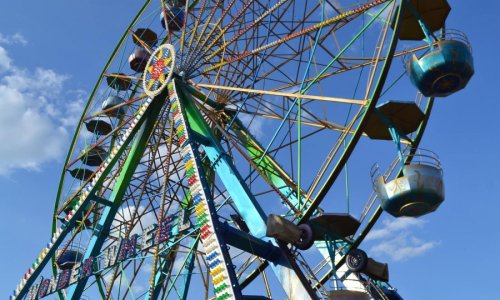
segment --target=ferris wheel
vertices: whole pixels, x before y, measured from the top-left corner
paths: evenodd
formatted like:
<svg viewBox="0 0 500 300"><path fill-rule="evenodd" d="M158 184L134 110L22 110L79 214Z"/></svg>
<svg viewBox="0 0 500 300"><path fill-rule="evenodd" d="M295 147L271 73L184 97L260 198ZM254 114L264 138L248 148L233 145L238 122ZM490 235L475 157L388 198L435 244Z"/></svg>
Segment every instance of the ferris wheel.
<svg viewBox="0 0 500 300"><path fill-rule="evenodd" d="M434 152L418 148L436 97L446 97L465 87L474 72L471 47L465 35L444 25L451 8L446 0L386 0L364 1L332 0L311 1L275 0L162 0L147 1L124 33L103 70L80 119L63 168L54 208L52 236L14 291L12 299L40 299L50 295L73 299L403 299L389 283L388 265L371 259L361 244L384 211L394 217L418 217L435 211L444 200L443 171Z"/></svg>

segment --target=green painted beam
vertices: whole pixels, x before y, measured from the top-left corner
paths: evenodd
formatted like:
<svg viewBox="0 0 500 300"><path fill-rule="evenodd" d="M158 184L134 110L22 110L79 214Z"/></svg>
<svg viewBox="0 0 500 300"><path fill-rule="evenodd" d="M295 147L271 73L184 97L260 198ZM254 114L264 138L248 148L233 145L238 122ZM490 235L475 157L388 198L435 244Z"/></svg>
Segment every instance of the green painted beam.
<svg viewBox="0 0 500 300"><path fill-rule="evenodd" d="M231 197L241 216L249 226L252 235L271 242L279 247L281 251L277 255L277 259L278 263L270 263L272 268L286 293L291 297L303 299L316 299L317 296L297 264L290 250L283 244L276 242L276 240L265 237L266 222L267 216L262 209L244 182L238 171L234 166L231 159L219 143L211 129L205 121L198 109L194 104L194 100L185 86L176 81L178 88L177 88L179 99L183 104L190 129L211 142L206 145L202 145L207 156L212 161L212 167L219 176Z"/></svg>
<svg viewBox="0 0 500 300"><path fill-rule="evenodd" d="M101 234L108 231L117 212L122 203L125 193L128 188L133 175L149 142L151 135L155 128L159 114L164 103L165 93L163 93L154 99L148 107L142 118L138 122L136 127L140 127L133 144L128 154L122 169L112 192L109 201L114 205L105 207L102 214L97 227L100 228L100 232L94 232L82 261L90 257L94 257L99 254L107 236L106 234ZM79 281L68 289L68 299L79 299L88 281L88 277L79 280Z"/></svg>

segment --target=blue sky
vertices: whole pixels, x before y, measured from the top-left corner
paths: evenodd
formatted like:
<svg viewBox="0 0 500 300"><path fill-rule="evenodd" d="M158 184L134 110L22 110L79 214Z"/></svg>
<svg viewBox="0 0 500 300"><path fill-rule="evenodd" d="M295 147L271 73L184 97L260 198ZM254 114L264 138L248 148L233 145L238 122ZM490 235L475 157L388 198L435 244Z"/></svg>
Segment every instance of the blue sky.
<svg viewBox="0 0 500 300"><path fill-rule="evenodd" d="M0 234L5 243L1 248L0 295L8 295L49 238L53 205L62 164L80 111L100 71L123 31L141 5L140 1L90 1L70 2L58 0L46 2L34 1L4 1L0 5L0 106L0 197L3 207L0 219ZM496 231L500 200L500 179L497 156L500 143L497 113L500 109L497 97L499 63L497 57L500 43L495 36L500 24L498 13L500 6L496 1L481 1L480 5L462 1L449 1L452 9L448 22L452 27L466 32L473 46L476 72L467 89L445 99L438 99L422 144L439 154L445 171L446 201L436 213L411 222L385 218L380 223L370 245L378 257L390 263L391 281L406 299L499 299L500 287L496 279L496 271L500 266L495 254L500 253L500 238Z"/></svg>

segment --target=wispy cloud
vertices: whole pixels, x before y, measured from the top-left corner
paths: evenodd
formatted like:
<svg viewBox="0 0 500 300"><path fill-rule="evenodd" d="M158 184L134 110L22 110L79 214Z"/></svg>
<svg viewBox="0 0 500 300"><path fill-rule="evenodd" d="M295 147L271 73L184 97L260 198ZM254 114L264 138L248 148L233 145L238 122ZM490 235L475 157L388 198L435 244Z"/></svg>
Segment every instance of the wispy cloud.
<svg viewBox="0 0 500 300"><path fill-rule="evenodd" d="M261 138L265 136L264 128L266 121L266 120L261 117L255 117L252 115L243 113L239 113L239 117L242 123L249 129L250 133L256 137L257 138Z"/></svg>
<svg viewBox="0 0 500 300"><path fill-rule="evenodd" d="M424 226L426 222L422 220L413 218L399 218L391 220L383 220L383 228L372 230L365 240L370 241L374 241L377 243L370 248L370 254L377 256L384 256L396 261L403 261L418 256L422 255L434 248L439 244L437 241L429 241L416 237L414 233L415 230Z"/></svg>
<svg viewBox="0 0 500 300"><path fill-rule="evenodd" d="M400 232L405 231L412 228L418 227L422 227L426 223L424 220L413 218L395 218L397 219L387 220L387 219L382 222L384 226L382 228L373 230L370 232L366 238L366 240L370 240L383 239L389 238Z"/></svg>
<svg viewBox="0 0 500 300"><path fill-rule="evenodd" d="M22 45L26 45L29 43L28 42L22 34L18 33L16 33L12 35L5 35L1 33L0 34L0 44L9 45L19 44Z"/></svg>

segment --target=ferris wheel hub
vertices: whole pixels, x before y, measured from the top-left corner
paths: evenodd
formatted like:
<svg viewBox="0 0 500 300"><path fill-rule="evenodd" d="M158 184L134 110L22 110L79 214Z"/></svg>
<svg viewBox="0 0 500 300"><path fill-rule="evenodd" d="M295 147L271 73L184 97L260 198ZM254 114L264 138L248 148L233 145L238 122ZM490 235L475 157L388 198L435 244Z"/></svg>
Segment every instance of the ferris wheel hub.
<svg viewBox="0 0 500 300"><path fill-rule="evenodd" d="M165 88L173 76L175 64L175 49L173 45L169 44L163 44L156 49L151 55L146 65L143 75L143 87L146 94L150 97L154 97L160 94Z"/></svg>

